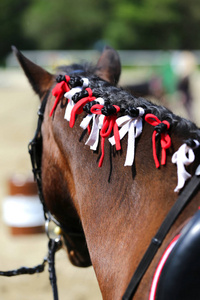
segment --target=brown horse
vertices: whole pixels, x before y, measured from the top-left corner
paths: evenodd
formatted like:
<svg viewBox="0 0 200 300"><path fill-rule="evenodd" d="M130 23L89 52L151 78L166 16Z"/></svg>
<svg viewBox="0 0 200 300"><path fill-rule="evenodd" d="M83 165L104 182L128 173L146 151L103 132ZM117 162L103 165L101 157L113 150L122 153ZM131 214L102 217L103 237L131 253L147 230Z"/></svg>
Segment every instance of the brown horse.
<svg viewBox="0 0 200 300"><path fill-rule="evenodd" d="M106 48L95 67L87 65L73 65L59 68L58 73L54 76L27 59L15 48L15 53L34 90L39 96L42 104L46 100L44 119L42 125L42 189L46 205L48 209L61 225L77 235L68 235L63 229L63 236L68 250L69 258L74 265L84 267L92 264L101 290L103 299L121 299L134 272L152 238L179 195L174 190L177 185L177 165L171 162L172 156L183 144L195 154L194 162L187 166L187 172L193 175L200 162L199 148L193 150L191 145L200 142L200 131L194 124L173 114L162 106L157 106L141 98L135 98L124 90L116 87L120 74L120 62L117 54L112 48ZM166 247L179 231L188 218L192 217L200 204L199 191L184 210L175 222L157 253L140 283L136 293L134 299L148 299L152 278L157 265ZM137 120L131 135L136 135L135 143L127 133L123 135L118 128L124 128L123 124L119 125L118 118L126 116L130 122ZM88 138L97 119L99 123L95 142ZM69 108L68 121L64 119L66 108ZM83 127L90 131L83 136ZM98 137L100 131L99 146L95 147ZM84 119L86 123L85 127L79 125ZM74 102L67 99L75 100L70 111L69 106ZM176 189L184 190L183 184ZM85 117L91 117L87 124ZM62 76L55 81L58 74ZM184 155L188 159L188 152ZM109 143L108 136L112 137ZM72 95L66 94L72 91ZM55 104L55 95L57 100ZM141 134L141 125L143 129Z"/></svg>

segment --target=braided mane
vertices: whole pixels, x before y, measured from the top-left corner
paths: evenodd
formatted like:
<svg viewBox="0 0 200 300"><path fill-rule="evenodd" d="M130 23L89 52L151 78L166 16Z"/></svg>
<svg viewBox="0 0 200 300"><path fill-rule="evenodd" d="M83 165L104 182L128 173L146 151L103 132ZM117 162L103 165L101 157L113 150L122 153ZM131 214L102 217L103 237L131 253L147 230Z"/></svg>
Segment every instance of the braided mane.
<svg viewBox="0 0 200 300"><path fill-rule="evenodd" d="M95 69L92 65L87 63L81 64L73 64L69 66L62 66L58 68L58 73L78 75L82 77L87 77L90 82L90 87L96 97L100 97L104 99L106 103L113 105L117 105L121 107L120 115L125 115L128 108L132 107L136 108L138 107L142 107L150 113L154 114L161 120L167 120L171 123L171 128L176 134L184 137L188 135L193 139L197 139L200 143L200 129L192 122L184 118L174 114L174 113L165 107L154 103L141 97L137 98L124 89L119 87L113 86L107 82L94 75Z"/></svg>
<svg viewBox="0 0 200 300"><path fill-rule="evenodd" d="M200 129L193 123L172 113L169 109L152 103L141 97L137 98L125 90L121 88L114 86L95 75L95 69L89 65L72 65L68 67L59 68L59 75L57 78L57 85L53 88L52 93L56 98L50 114L51 117L59 101L64 95L68 100L64 118L69 121L69 125L72 129L76 120L76 115L82 114L85 110L86 114L80 124L83 129L88 130L89 136L85 144L89 146L92 151L96 150L101 138L101 156L99 162L99 167L102 166L104 158L104 146L106 137L109 141L117 150L121 150L121 139L128 133L127 146L127 151L124 166L132 166L134 162L135 150L135 139L142 134L142 130L144 121L154 127L152 138L152 144L153 156L156 168L166 164L166 150L171 147L171 135L172 133L181 139L183 144L172 156L172 163L177 164L178 185L174 191L178 191L183 187L185 182L191 175L186 171L184 166L193 162L195 158L193 149L200 147ZM160 138L158 141L162 150L160 163L157 154L156 145L158 134Z"/></svg>

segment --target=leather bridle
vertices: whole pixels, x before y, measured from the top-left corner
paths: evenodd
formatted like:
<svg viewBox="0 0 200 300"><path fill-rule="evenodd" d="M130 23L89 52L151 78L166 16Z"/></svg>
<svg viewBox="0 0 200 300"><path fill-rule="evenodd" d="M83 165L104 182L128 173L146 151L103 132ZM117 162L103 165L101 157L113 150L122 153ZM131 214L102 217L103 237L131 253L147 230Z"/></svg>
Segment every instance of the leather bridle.
<svg viewBox="0 0 200 300"><path fill-rule="evenodd" d="M43 206L44 216L46 223L46 228L48 228L48 223L53 222L59 227L60 227L63 232L64 233L69 236L81 237L85 236L84 235L83 231L79 232L72 231L71 229L66 227L66 225L64 226L50 213L46 206L43 193L42 186L42 178L41 176L42 172L41 168L42 152L42 134L41 129L42 125L46 106L50 91L47 91L41 103L41 105L38 111L38 119L37 126L33 139L29 142L28 147L28 153L29 151L32 166L32 170L38 189L38 194L41 202Z"/></svg>
<svg viewBox="0 0 200 300"><path fill-rule="evenodd" d="M34 137L29 144L28 147L31 158L32 166L35 180L36 180L38 188L38 194L44 210L45 226L49 240L48 243L48 255L44 258L42 263L34 267L20 267L22 268L6 271L0 271L0 276L4 276L8 277L27 274L31 275L36 273L40 273L44 271L45 266L48 262L49 267L48 269L49 273L49 277L53 292L54 300L58 300L58 293L56 280L55 263L55 253L61 248L62 244L61 240L61 236L57 236L52 238L49 231L49 224L52 220L56 225L61 226L53 217L46 208L42 190L41 171L42 144L42 139L41 128L43 120L43 117L49 93L47 92L43 100L40 108L38 114L38 122L36 131Z"/></svg>
<svg viewBox="0 0 200 300"><path fill-rule="evenodd" d="M52 222L60 228L64 236L64 240L69 250L74 248L73 247L67 237L67 236L74 237L85 237L83 232L74 232L70 229L58 222L56 218L50 213L46 206L43 193L42 186L42 178L41 176L42 172L41 168L42 152L42 134L41 130L46 106L50 91L47 91L41 103L38 113L38 118L37 127L33 138L30 142L28 146L28 150L30 155L32 166L32 171L34 175L34 178L37 184L38 190L38 194L43 207L44 216L45 220L45 227L47 235L49 239L48 247L48 251L49 255L48 254L49 272L50 276L49 276L54 296L54 300L58 300L58 294L56 281L55 264L55 255L56 251L60 249L62 245L61 239L61 235L52 238L49 229L49 224Z"/></svg>

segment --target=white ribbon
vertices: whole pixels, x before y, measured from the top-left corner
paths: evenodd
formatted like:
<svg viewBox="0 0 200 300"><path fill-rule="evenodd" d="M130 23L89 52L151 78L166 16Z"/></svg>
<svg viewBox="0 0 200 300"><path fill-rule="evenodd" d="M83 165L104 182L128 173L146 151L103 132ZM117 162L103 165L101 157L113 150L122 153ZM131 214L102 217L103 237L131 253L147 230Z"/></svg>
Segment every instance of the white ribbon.
<svg viewBox="0 0 200 300"><path fill-rule="evenodd" d="M105 116L103 115L95 115L95 114L91 117L93 117L93 123L92 127L91 132L85 144L86 145L90 146L91 151L92 150L96 150L99 142L99 131L102 127L103 125L103 121Z"/></svg>
<svg viewBox="0 0 200 300"><path fill-rule="evenodd" d="M127 131L128 133L128 142L127 149L126 158L124 166L130 166L132 165L134 161L135 151L135 138L137 138L142 132L142 120L141 115L142 117L144 113L144 109L139 107L139 116L136 118L132 118L131 116L127 115L120 117L116 120L117 125L122 128L119 130L120 140L126 135ZM113 146L115 143L115 139L113 135L110 139L109 137L109 141Z"/></svg>
<svg viewBox="0 0 200 300"><path fill-rule="evenodd" d="M83 119L80 124L81 125L79 126L85 130L91 121L93 117L93 114L89 114L84 118Z"/></svg>
<svg viewBox="0 0 200 300"><path fill-rule="evenodd" d="M172 163L177 164L177 172L178 182L176 187L174 190L174 192L178 192L184 187L186 180L190 178L192 176L185 170L185 166L189 165L190 164L194 161L195 157L194 153L192 148L191 148L185 143L173 154L172 159ZM194 140L196 144L198 143L199 145L198 141ZM187 157L186 155L187 153Z"/></svg>
<svg viewBox="0 0 200 300"><path fill-rule="evenodd" d="M83 89L84 89L88 87L89 85L89 79L87 78L81 78L83 81L83 87L82 85Z"/></svg>
<svg viewBox="0 0 200 300"><path fill-rule="evenodd" d="M65 97L69 100L68 104L67 105L65 113L64 118L65 119L70 122L71 112L75 104L73 100L72 99L73 96L77 93L82 91L82 87L76 87L70 90L70 91L65 93L64 96Z"/></svg>
<svg viewBox="0 0 200 300"><path fill-rule="evenodd" d="M81 88L80 86L73 88L68 92L65 93L64 96L65 97L68 99L69 99L69 101L67 105L65 113L64 118L65 119L68 121L70 121L71 116L71 112L75 104L73 100L72 101L72 97L77 93L80 92L87 87L88 87L89 83L89 82L88 78L82 78L83 82L83 86Z"/></svg>
<svg viewBox="0 0 200 300"><path fill-rule="evenodd" d="M86 129L90 122L93 120L91 132L85 144L85 145L89 145L91 150L96 150L98 145L99 139L99 131L102 127L104 118L104 115L102 115L88 114L82 121L80 125L83 129ZM99 104L104 105L104 99L99 97L94 101L97 101Z"/></svg>
<svg viewBox="0 0 200 300"><path fill-rule="evenodd" d="M89 124L91 121L93 117L93 114L89 114L84 118L83 119L81 123L80 122L80 127L84 129L86 129ZM99 97L98 99L97 97L95 101L102 105L104 105L104 99Z"/></svg>

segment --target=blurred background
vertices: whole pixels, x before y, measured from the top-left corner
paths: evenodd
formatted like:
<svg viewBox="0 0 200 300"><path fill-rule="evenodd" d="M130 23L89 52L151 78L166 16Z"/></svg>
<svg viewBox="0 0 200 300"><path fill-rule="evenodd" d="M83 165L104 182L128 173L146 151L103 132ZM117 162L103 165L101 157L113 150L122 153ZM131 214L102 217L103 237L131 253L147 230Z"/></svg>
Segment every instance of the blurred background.
<svg viewBox="0 0 200 300"><path fill-rule="evenodd" d="M122 64L122 73L120 85L127 86L134 94L143 96L159 104L163 104L176 113L191 120L200 125L199 113L200 101L200 74L199 70L200 58L200 0L181 1L175 0L94 0L76 0L72 1L64 0L0 0L0 235L1 239L0 258L0 270L6 270L16 268L23 265L28 266L33 266L41 262L47 251L47 239L44 233L16 232L17 225L22 219L20 209L17 205L12 216L7 210L13 199L22 203L20 197L29 201L33 195L23 191L31 176L31 167L28 154L27 146L35 131L39 101L29 85L15 58L11 52L11 45L17 46L28 58L52 72L57 65L86 60L95 63L106 44L118 50ZM57 263L58 285L60 299L80 300L101 299L99 289L92 268L82 269L71 266L64 251L59 251L57 255ZM0 278L0 298L4 300L37 300L52 299L47 270L39 275L8 278ZM18 213L18 208L20 217L13 221ZM23 225L34 227L34 223ZM41 221L35 225L42 226Z"/></svg>

